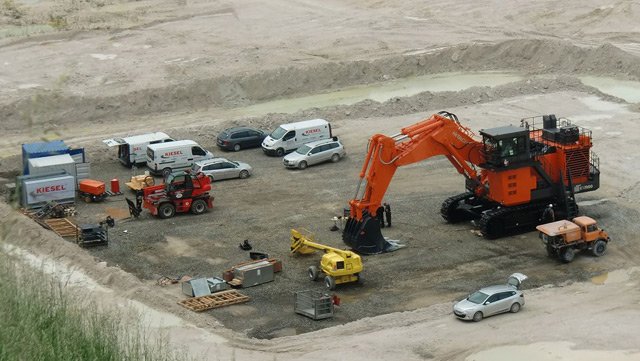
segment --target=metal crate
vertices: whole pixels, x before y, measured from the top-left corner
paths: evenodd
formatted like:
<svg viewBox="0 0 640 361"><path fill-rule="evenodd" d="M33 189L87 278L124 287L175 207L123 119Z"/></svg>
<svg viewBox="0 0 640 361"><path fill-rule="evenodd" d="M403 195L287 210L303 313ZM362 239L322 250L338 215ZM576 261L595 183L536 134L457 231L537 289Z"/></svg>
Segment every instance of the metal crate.
<svg viewBox="0 0 640 361"><path fill-rule="evenodd" d="M295 300L294 311L299 314L306 316L314 320L324 319L333 317L334 310L334 306L331 295L317 291L309 290L299 291L295 293Z"/></svg>

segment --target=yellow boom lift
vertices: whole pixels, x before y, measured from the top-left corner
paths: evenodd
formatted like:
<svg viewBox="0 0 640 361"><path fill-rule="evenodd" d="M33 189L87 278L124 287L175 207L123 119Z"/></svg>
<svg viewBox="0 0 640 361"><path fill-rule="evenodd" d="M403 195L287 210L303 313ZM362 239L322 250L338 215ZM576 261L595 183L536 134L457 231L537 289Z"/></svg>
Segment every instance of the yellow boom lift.
<svg viewBox="0 0 640 361"><path fill-rule="evenodd" d="M361 257L352 251L344 250L316 243L311 234L305 234L293 229L291 231L291 254L297 253L305 255L313 253L317 250L325 251L320 261L320 266L310 266L308 270L309 278L313 281L317 280L321 271L325 276L324 281L327 288L333 290L337 284L362 281L360 273L362 272L363 268Z"/></svg>

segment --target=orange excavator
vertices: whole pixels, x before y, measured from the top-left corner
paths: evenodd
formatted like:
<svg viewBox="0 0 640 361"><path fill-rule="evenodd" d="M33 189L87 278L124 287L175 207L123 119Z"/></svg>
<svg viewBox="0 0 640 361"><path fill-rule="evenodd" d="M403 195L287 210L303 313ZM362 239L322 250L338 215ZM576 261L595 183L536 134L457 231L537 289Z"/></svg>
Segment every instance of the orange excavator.
<svg viewBox="0 0 640 361"><path fill-rule="evenodd" d="M568 119L557 119L554 114L522 119L520 127L506 126L480 130L480 137L461 124L455 114L443 111L415 124L402 129L400 133L392 136L377 134L371 137L354 199L349 202L350 214L343 231L343 241L360 254L373 254L388 251L392 246L382 235L379 221L375 216L397 168L436 156L445 156L465 179L465 192L446 199L441 206L441 216L449 223L473 220L485 237L491 239L535 229L535 226L558 219L571 219L579 214L574 194L596 190L599 186L599 160L592 151L591 131L572 124Z"/></svg>

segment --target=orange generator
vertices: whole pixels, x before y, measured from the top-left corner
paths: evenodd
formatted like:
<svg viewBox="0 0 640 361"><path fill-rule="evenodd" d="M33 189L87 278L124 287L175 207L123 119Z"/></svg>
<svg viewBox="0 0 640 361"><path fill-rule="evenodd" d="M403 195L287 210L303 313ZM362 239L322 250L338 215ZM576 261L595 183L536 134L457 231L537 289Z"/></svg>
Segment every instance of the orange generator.
<svg viewBox="0 0 640 361"><path fill-rule="evenodd" d="M571 219L579 214L574 193L593 191L599 187L599 160L591 151L591 131L572 124L569 120L549 115L523 119L520 126L506 126L480 130L480 138L468 128L462 125L453 113L440 112L423 121L402 129L400 133L392 136L377 134L371 137L355 196L350 202L350 216L343 231L343 241L358 252L368 254L383 252L390 246L381 234L379 221L374 218L386 191L397 168L436 156L445 156L465 179L465 192L446 199L441 206L441 215L449 223L474 219L484 237L491 238L532 230L538 225L558 219Z"/></svg>
<svg viewBox="0 0 640 361"><path fill-rule="evenodd" d="M98 202L104 200L108 195L106 191L105 183L101 181L90 179L84 179L79 182L78 193L80 197L86 202Z"/></svg>

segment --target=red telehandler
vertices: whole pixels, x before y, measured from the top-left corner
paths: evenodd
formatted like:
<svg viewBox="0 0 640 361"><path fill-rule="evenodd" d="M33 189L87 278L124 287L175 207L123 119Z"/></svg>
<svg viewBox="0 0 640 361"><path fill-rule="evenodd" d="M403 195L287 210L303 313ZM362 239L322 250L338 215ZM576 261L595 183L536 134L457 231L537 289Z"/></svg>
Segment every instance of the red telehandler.
<svg viewBox="0 0 640 361"><path fill-rule="evenodd" d="M566 119L558 119L553 115L522 119L520 127L506 126L481 130L479 137L460 123L456 115L443 111L415 124L402 129L400 133L392 136L377 134L370 138L355 197L349 202L350 214L343 231L343 241L359 253L370 254L383 252L391 246L381 234L380 224L375 215L397 168L436 156L445 156L464 178L466 191L445 200L441 207L441 216L450 223L474 219L484 237L491 239L510 234L532 230L539 224L550 222L554 219L573 219L579 212L573 193L592 191L599 187L599 160L590 150L592 146L590 131L572 124ZM542 129L537 123L542 117Z"/></svg>
<svg viewBox="0 0 640 361"><path fill-rule="evenodd" d="M141 190L137 191L136 204L132 201L126 198L130 212L133 217L137 217L140 215L142 206L148 209L152 215L157 216L164 219L173 217L177 213L181 213L190 212L196 215L202 214L212 207L214 198L210 193L211 189L210 179L202 173L192 174L188 172L176 172L168 175L163 184L145 187Z"/></svg>

